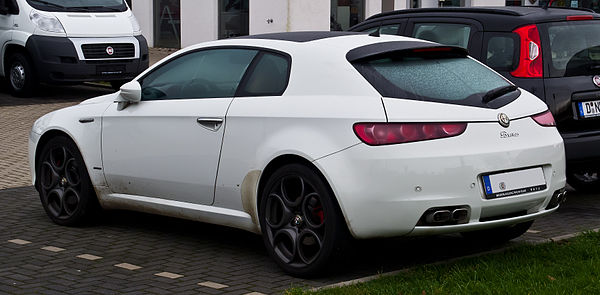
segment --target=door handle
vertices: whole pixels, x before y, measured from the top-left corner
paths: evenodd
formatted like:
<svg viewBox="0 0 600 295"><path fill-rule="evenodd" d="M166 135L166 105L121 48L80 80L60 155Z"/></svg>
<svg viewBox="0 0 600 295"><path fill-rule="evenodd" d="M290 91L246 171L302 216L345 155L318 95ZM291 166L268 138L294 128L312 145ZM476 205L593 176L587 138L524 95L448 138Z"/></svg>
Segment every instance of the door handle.
<svg viewBox="0 0 600 295"><path fill-rule="evenodd" d="M201 125L203 127L209 130L214 132L218 131L223 123L223 119L221 118L197 118L197 123Z"/></svg>

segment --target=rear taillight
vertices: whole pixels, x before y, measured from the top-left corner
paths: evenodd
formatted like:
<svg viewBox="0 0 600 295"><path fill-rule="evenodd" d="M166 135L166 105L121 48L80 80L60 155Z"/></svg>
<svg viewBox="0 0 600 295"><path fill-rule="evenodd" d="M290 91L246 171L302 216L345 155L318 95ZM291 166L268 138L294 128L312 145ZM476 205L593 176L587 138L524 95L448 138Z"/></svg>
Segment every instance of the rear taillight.
<svg viewBox="0 0 600 295"><path fill-rule="evenodd" d="M553 116L549 110L542 113L532 116L532 119L537 123L542 126L549 127L556 126L556 124Z"/></svg>
<svg viewBox="0 0 600 295"><path fill-rule="evenodd" d="M517 69L510 73L513 77L529 78L539 78L543 77L543 66L541 52L541 43L538 29L536 25L527 25L514 30L514 33L518 34L520 38L520 48L519 63Z"/></svg>
<svg viewBox="0 0 600 295"><path fill-rule="evenodd" d="M450 137L459 135L466 131L467 123L356 123L353 128L357 136L365 143L371 145L382 145L404 143Z"/></svg>

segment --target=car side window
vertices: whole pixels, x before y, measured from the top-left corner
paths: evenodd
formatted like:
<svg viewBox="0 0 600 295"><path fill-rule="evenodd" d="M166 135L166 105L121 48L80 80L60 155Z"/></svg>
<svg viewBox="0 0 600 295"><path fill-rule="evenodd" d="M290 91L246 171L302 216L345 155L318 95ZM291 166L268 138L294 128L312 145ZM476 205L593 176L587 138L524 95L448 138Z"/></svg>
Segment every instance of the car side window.
<svg viewBox="0 0 600 295"><path fill-rule="evenodd" d="M457 46L464 48L468 48L470 34L471 32L471 26L467 24L443 23L416 23L413 30L412 37L435 42L446 45Z"/></svg>
<svg viewBox="0 0 600 295"><path fill-rule="evenodd" d="M249 75L236 96L275 96L283 94L288 84L290 65L290 59L280 54L268 52L263 52L258 58Z"/></svg>
<svg viewBox="0 0 600 295"><path fill-rule="evenodd" d="M391 24L389 25L382 25L380 28L379 26L370 28L363 31L364 32L370 34L378 30L379 29L380 34L397 35L398 33L399 28L399 24Z"/></svg>
<svg viewBox="0 0 600 295"><path fill-rule="evenodd" d="M202 50L186 54L168 62L146 76L140 82L142 90L142 100L188 99L199 98L233 97L243 76L254 57L258 54L258 50L230 48L216 49Z"/></svg>
<svg viewBox="0 0 600 295"><path fill-rule="evenodd" d="M503 71L509 71L514 70L515 66L515 55L516 49L515 47L516 41L514 37L509 35L504 36L494 36L489 38L487 42L487 46L485 64L492 68L496 70Z"/></svg>

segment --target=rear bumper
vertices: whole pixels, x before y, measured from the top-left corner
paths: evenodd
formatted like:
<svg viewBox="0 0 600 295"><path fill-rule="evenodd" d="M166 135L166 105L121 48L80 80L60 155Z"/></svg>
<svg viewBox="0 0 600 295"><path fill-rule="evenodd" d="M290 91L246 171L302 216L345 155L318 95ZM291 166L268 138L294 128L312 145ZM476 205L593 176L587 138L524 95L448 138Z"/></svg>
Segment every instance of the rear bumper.
<svg viewBox="0 0 600 295"><path fill-rule="evenodd" d="M517 138L500 138L499 132L506 130L497 123L477 123L469 124L464 134L456 137L412 143L383 146L370 146L359 144L343 151L318 160L315 163L323 173L332 187L351 233L357 238L371 238L410 235L420 235L470 231L520 223L551 213L556 207L548 208L552 195L566 186L564 147L563 142L556 128L539 127L530 117L512 121L509 130L520 133ZM547 188L539 191L494 199L486 199L481 175L529 167L542 167ZM429 209L439 207L462 207L470 209L466 223L450 225L426 226L417 225L423 216Z"/></svg>
<svg viewBox="0 0 600 295"><path fill-rule="evenodd" d="M132 79L149 66L149 60L147 43L143 36L135 36L139 45L139 58L123 59L82 60L79 56L74 44L69 38L63 37L54 37L31 35L27 42L26 46L34 65L39 81L50 83L73 82L100 81L128 80Z"/></svg>

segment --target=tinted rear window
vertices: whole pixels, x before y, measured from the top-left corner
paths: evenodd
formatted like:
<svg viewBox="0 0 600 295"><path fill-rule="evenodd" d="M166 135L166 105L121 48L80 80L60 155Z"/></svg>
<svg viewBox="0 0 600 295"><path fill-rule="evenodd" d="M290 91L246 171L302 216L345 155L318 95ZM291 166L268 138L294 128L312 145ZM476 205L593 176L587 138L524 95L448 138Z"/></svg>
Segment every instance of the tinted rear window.
<svg viewBox="0 0 600 295"><path fill-rule="evenodd" d="M496 108L506 104L518 97L518 90L508 94L487 104L482 102L482 97L490 90L511 85L508 81L498 74L470 58L450 53L441 55L440 52L414 52L410 51L384 55L354 63L355 68L378 90L382 96L396 98L408 99L466 105Z"/></svg>
<svg viewBox="0 0 600 295"><path fill-rule="evenodd" d="M419 23L414 25L413 37L420 39L431 41L446 45L457 46L464 48L468 47L469 38L471 30L471 26L464 24L440 23Z"/></svg>
<svg viewBox="0 0 600 295"><path fill-rule="evenodd" d="M575 76L586 75L600 74L600 21L572 21L570 22L551 23L547 28L548 36L550 43L550 55L551 59L550 64L550 77L557 77Z"/></svg>

